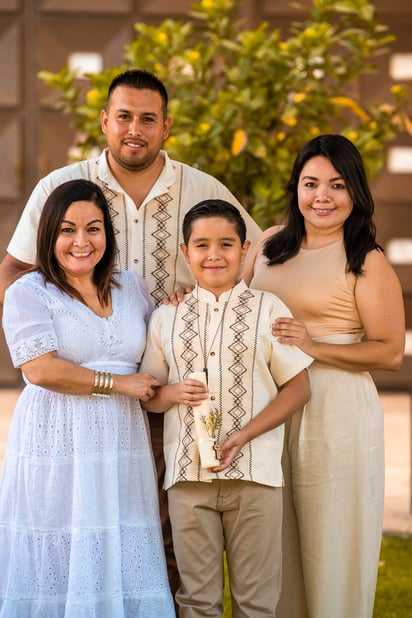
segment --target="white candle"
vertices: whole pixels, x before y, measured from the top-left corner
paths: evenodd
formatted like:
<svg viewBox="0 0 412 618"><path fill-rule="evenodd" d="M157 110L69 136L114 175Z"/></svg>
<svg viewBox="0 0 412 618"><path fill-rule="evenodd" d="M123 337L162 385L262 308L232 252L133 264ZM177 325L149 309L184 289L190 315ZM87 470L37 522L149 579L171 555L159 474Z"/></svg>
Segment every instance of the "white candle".
<svg viewBox="0 0 412 618"><path fill-rule="evenodd" d="M203 468L213 467L219 464L216 456L216 452L214 447L215 443L215 439L209 436L202 418L209 418L211 406L209 399L203 399L200 404L192 407L195 422L195 426L197 437L197 442L200 456L201 466ZM197 380L207 385L205 371L189 373L189 378Z"/></svg>
<svg viewBox="0 0 412 618"><path fill-rule="evenodd" d="M201 420L202 417L207 418L210 412L210 404L209 399L205 399L201 401L200 405L193 406L193 412L195 420L196 431L198 439L204 437L209 437L206 428L204 424ZM197 371L199 372L194 372L189 375L190 380L191 379L197 380L206 385L206 377L205 372L201 371Z"/></svg>

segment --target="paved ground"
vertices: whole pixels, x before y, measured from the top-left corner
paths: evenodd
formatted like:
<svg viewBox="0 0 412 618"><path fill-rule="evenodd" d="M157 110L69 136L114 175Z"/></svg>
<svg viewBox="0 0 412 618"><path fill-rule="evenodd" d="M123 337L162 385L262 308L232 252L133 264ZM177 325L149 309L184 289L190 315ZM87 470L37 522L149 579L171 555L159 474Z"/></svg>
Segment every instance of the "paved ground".
<svg viewBox="0 0 412 618"><path fill-rule="evenodd" d="M386 487L384 527L385 532L405 532L412 533L412 508L411 487L412 483L411 470L411 445L412 433L411 428L412 406L412 399L409 393L381 393L381 399L384 411L385 425L386 465ZM7 437L7 433L13 410L19 391L11 389L0 389L0 469L2 464Z"/></svg>
<svg viewBox="0 0 412 618"><path fill-rule="evenodd" d="M412 464L411 460L412 440L412 429L411 425L412 411L412 398L410 393L381 394L381 399L384 411L385 427L386 473L384 531L396 531L412 533Z"/></svg>

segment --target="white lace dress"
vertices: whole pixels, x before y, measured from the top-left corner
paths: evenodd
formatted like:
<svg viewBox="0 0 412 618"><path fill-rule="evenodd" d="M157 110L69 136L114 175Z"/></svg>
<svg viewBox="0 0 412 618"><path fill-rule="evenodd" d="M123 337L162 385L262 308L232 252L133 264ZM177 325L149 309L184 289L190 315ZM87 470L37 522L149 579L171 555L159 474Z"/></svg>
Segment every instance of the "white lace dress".
<svg viewBox="0 0 412 618"><path fill-rule="evenodd" d="M6 618L169 618L175 615L167 578L158 511L157 486L145 415L138 401L116 394L108 398L59 394L30 384L26 385L17 403L10 430L0 488L0 616ZM60 292L52 284L44 285L41 275L33 273L24 276L8 289L4 306L3 323L14 366L56 349L58 356L87 367L125 374L135 372L145 346L146 323L152 309L145 282L136 273L124 272L119 275L122 289L112 289L113 313L109 318L100 318L81 303Z"/></svg>

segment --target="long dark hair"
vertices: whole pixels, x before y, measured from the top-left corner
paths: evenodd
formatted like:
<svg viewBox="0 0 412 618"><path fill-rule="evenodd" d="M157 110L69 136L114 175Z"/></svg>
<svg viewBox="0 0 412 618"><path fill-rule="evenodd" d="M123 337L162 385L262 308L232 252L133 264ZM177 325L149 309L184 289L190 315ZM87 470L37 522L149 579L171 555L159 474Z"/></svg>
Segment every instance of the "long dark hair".
<svg viewBox="0 0 412 618"><path fill-rule="evenodd" d="M99 301L104 305L108 304L110 297L110 289L112 285L119 287L113 276L117 253L117 248L113 226L111 220L108 203L100 187L91 181L80 179L63 182L51 192L45 203L40 217L37 235L37 255L34 269L40 272L46 280L52 283L62 291L85 302L80 293L67 282L64 272L57 262L54 251L57 238L60 232L61 223L67 210L72 203L78 201L91 201L102 211L106 240L106 248L100 261L96 264L93 275L93 280L97 287Z"/></svg>
<svg viewBox="0 0 412 618"><path fill-rule="evenodd" d="M352 212L344 224L344 243L347 261L347 270L357 275L362 274L362 269L367 253L374 249L383 250L376 241L376 228L373 220L374 202L369 187L362 158L358 150L350 140L341 135L323 134L311 140L303 146L294 163L290 179L287 186L287 198L286 221L285 227L266 241L264 248L264 254L270 265L274 264L283 263L297 254L305 235L304 219L299 209L297 192L299 179L302 170L307 161L316 156L322 156L328 159L344 180L353 203Z"/></svg>

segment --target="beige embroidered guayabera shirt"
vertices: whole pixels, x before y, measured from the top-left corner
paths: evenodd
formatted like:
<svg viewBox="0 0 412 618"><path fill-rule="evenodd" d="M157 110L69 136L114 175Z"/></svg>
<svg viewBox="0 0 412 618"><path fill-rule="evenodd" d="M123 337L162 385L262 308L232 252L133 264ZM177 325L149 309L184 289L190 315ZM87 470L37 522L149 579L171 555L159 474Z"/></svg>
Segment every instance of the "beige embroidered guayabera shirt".
<svg viewBox="0 0 412 618"><path fill-rule="evenodd" d="M8 253L17 259L33 265L36 255L36 239L38 222L41 211L48 196L59 184L72 179L83 178L94 182L101 187L109 203L119 251L119 265L121 269L132 270L144 276L155 305L180 287L192 286L195 281L178 247L183 240L181 227L184 216L189 209L199 201L210 198L225 199L239 208L246 222L248 239L254 244L262 231L226 187L215 178L191 166L169 159L165 151L161 151L165 164L163 170L139 209L114 178L107 163L106 150L99 157L75 163L53 171L38 183L29 199L7 249Z"/></svg>
<svg viewBox="0 0 412 618"><path fill-rule="evenodd" d="M149 326L147 344L140 370L151 374L166 383L176 383L195 371L203 371L205 357L203 350L207 349L209 396L215 407L222 411L222 426L217 438L222 443L228 434L239 429L260 412L276 395L279 387L311 364L312 359L296 347L279 344L271 334L271 324L276 317L292 315L286 306L274 295L249 289L242 280L233 289L220 295L219 300L209 291L196 287L178 307L163 305L153 312ZM179 481L206 481L215 478L248 480L271 486L282 486L281 458L284 432L283 425L261 435L247 444L228 469L218 474L201 469L197 448L192 407L176 404L165 415L164 448L166 463L165 490Z"/></svg>

